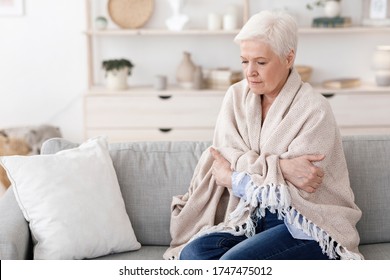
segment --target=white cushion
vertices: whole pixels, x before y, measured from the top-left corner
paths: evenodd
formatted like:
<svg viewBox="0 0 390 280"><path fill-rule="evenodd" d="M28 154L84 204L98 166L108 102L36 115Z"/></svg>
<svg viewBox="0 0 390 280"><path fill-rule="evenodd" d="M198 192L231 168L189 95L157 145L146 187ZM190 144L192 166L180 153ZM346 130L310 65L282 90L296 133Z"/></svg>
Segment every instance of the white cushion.
<svg viewBox="0 0 390 280"><path fill-rule="evenodd" d="M104 138L97 138L88 141L75 148L48 155L22 156L9 156L1 158L1 162L5 168L12 183L17 201L31 229L34 245L34 259L76 259L93 258L107 254L140 249L141 245L137 240L127 213L111 158L108 149L108 144Z"/></svg>

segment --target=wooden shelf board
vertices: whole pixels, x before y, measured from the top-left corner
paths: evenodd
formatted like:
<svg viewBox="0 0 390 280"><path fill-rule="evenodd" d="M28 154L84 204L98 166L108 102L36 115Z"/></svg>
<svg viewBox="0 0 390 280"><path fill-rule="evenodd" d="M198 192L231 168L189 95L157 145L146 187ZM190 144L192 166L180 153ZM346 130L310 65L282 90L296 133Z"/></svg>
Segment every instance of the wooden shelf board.
<svg viewBox="0 0 390 280"><path fill-rule="evenodd" d="M107 95L135 95L133 94L152 95L165 96L181 94L179 95L195 95L199 94L216 95L224 95L227 89L225 90L205 89L199 90L182 88L176 85L172 85L167 88L167 90L156 90L151 86L130 86L128 90L114 91L109 90L104 86L100 85L96 85L86 91L88 95L100 95L98 96ZM317 84L313 84L314 91L324 94L348 94L352 93L357 94L365 94L369 93L384 94L390 94L390 86L386 87L381 87L377 86L373 83L367 82L363 82L361 86L352 88L336 89L331 89L325 88Z"/></svg>
<svg viewBox="0 0 390 280"><path fill-rule="evenodd" d="M203 90L187 89L174 85L171 85L165 90L156 90L151 86L130 86L129 89L124 90L112 91L108 89L104 86L94 86L87 90L87 95L91 96L94 95L100 95L98 96L107 95L111 96L116 95L136 95L134 94L147 95L167 96L174 95L198 95L202 94L209 95L224 95L226 92L226 90L202 89Z"/></svg>
<svg viewBox="0 0 390 280"><path fill-rule="evenodd" d="M205 29L188 29L181 31L173 31L165 29L115 29L97 30L91 29L84 32L88 35L93 36L126 36L149 35L179 36L194 35L236 35L240 30L220 30L212 31ZM342 33L340 34L351 33L365 33L390 32L390 27L374 27L356 26L351 27L337 28L323 28L303 27L299 28L299 34L335 34Z"/></svg>
<svg viewBox="0 0 390 280"><path fill-rule="evenodd" d="M316 28L312 27L303 27L299 29L299 34L335 34L342 33L340 34L353 33L368 33L389 32L390 34L390 27L375 27L357 26L354 26L350 27L340 27L336 28L328 27L320 27Z"/></svg>
<svg viewBox="0 0 390 280"><path fill-rule="evenodd" d="M352 93L357 94L376 93L381 94L390 94L390 86L386 87L380 87L371 82L362 82L362 85L358 87L347 88L339 89L333 89L325 88L320 85L313 84L314 90L323 94L348 94Z"/></svg>
<svg viewBox="0 0 390 280"><path fill-rule="evenodd" d="M162 35L166 36L170 35L174 36L197 35L233 35L237 34L240 30L220 30L212 31L205 29L191 29L180 31L173 31L165 29L109 29L105 30L89 30L85 32L87 35L106 36L126 36L149 35Z"/></svg>

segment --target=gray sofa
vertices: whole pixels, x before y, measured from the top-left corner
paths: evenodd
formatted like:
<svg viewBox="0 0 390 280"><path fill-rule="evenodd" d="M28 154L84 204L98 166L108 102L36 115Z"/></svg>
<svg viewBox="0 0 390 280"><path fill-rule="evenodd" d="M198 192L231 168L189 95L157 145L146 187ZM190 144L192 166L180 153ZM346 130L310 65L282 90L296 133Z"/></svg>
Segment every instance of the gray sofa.
<svg viewBox="0 0 390 280"><path fill-rule="evenodd" d="M128 252L104 256L100 259L161 259L163 254L170 242L169 224L170 218L170 206L172 195L185 193L189 184L195 166L202 152L211 143L207 142L140 142L111 144L110 150L125 202L127 211L132 223L135 233L142 247L139 251ZM366 259L390 259L390 135L384 136L349 136L342 138L350 174L351 184L355 194L357 204L362 209L363 215L357 226L360 234L361 240L360 250ZM0 200L0 259L28 259L33 257L32 243L29 228L18 206L11 187ZM75 147L75 144L62 139L49 139L43 146L42 153L53 153L60 150Z"/></svg>

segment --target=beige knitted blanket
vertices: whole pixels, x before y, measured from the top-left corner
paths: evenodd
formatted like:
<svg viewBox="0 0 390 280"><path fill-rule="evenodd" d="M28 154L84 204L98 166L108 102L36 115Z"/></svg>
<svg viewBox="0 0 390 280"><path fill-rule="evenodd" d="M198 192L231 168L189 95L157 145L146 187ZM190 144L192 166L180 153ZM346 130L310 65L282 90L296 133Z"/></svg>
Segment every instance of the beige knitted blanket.
<svg viewBox="0 0 390 280"><path fill-rule="evenodd" d="M254 235L254 228L251 216L263 216L267 208L272 212L277 210L280 218L286 217L287 221L314 238L325 253L331 258L339 257L343 259L363 259L358 250L359 236L355 226L361 216L361 212L355 204L353 192L350 187L347 168L342 146L342 141L329 104L323 96L314 92L310 85L302 82L298 73L293 70L282 90L269 110L266 119L262 123L261 96L251 93L245 80L232 86L225 96L217 122L213 144L231 164L233 169L251 176L251 181L247 189L246 200L235 197L228 189L216 185L215 180L211 173L213 159L208 148L202 155L195 170L187 193L174 197L172 202L171 231L172 240L170 248L164 254L164 259L176 259L184 245L191 240L201 235L217 231L226 231L236 235ZM326 154L325 159L317 164L326 172L322 184L313 194L302 191L283 179L279 165L279 159L296 157L306 154Z"/></svg>

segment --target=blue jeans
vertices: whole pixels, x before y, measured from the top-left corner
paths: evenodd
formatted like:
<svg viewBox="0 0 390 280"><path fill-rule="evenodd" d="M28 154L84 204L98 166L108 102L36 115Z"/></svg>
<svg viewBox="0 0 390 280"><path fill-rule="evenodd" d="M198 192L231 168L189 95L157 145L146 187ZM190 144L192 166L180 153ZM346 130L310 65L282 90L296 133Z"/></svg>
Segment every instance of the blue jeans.
<svg viewBox="0 0 390 280"><path fill-rule="evenodd" d="M185 260L216 260L220 259L225 260L328 260L327 255L322 253L322 250L316 241L312 240L303 240L293 238L284 223L284 221L277 218L277 214L273 214L266 210L266 216L258 220L255 235L248 238L245 236L235 236L231 234L218 232L205 235L194 240L185 246L180 255L180 259Z"/></svg>

